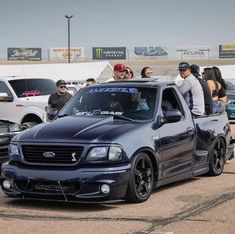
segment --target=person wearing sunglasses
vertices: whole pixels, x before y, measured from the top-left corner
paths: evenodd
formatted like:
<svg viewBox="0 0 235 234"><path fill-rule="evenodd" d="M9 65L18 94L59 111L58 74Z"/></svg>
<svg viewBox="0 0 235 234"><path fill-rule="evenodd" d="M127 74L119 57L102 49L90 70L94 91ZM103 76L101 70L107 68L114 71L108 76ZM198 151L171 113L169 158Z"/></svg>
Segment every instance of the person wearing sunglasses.
<svg viewBox="0 0 235 234"><path fill-rule="evenodd" d="M48 120L52 120L55 116L62 108L72 96L67 90L66 86L66 82L63 80L59 80L56 82L57 92L51 94L48 100L47 113Z"/></svg>
<svg viewBox="0 0 235 234"><path fill-rule="evenodd" d="M205 105L203 91L201 86L198 80L197 79L191 72L190 64L186 62L180 62L179 65L178 69L181 77L184 79L181 85L180 87L179 85L179 90L183 96L193 116L195 117L204 115L205 111Z"/></svg>
<svg viewBox="0 0 235 234"><path fill-rule="evenodd" d="M134 74L131 68L126 66L126 71L124 77L124 79L132 79L134 76Z"/></svg>
<svg viewBox="0 0 235 234"><path fill-rule="evenodd" d="M153 72L151 68L152 67L144 67L141 71L141 78L152 78L153 76Z"/></svg>

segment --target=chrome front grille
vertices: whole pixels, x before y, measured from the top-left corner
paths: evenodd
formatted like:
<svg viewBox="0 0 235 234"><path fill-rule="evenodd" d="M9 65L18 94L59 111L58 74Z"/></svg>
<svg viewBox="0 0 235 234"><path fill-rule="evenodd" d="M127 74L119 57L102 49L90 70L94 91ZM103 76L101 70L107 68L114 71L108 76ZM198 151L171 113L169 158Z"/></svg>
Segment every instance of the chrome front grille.
<svg viewBox="0 0 235 234"><path fill-rule="evenodd" d="M23 155L25 161L32 164L55 165L73 165L77 164L81 156L83 149L83 147L71 146L67 146L55 145L51 146L45 145L22 145L22 149Z"/></svg>

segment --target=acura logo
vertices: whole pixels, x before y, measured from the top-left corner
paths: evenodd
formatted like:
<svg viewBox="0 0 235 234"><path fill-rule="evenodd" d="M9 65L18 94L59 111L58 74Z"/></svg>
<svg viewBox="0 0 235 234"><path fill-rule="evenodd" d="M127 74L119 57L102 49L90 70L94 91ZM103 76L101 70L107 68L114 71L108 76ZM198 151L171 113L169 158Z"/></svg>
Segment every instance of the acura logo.
<svg viewBox="0 0 235 234"><path fill-rule="evenodd" d="M55 155L55 153L51 152L44 152L43 155L44 157L49 158L53 158Z"/></svg>

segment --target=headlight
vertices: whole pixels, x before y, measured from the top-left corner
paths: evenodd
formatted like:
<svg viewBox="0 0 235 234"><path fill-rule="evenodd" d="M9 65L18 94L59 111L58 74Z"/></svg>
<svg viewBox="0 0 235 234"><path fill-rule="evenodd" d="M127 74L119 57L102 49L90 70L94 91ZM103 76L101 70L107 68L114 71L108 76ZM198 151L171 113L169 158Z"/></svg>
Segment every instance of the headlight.
<svg viewBox="0 0 235 234"><path fill-rule="evenodd" d="M12 160L13 159L18 160L20 155L18 146L15 144L11 144L13 143L9 144L9 154Z"/></svg>
<svg viewBox="0 0 235 234"><path fill-rule="evenodd" d="M122 149L118 146L112 146L109 148L108 159L112 161L116 161L121 160L122 154Z"/></svg>
<svg viewBox="0 0 235 234"><path fill-rule="evenodd" d="M20 130L20 125L18 124L13 124L9 126L10 133L11 132L15 132Z"/></svg>
<svg viewBox="0 0 235 234"><path fill-rule="evenodd" d="M111 146L109 147L95 147L90 150L88 154L87 159L90 161L102 161L104 160L117 161L121 160L122 154L122 149L118 146Z"/></svg>
<svg viewBox="0 0 235 234"><path fill-rule="evenodd" d="M95 160L93 161L102 160L107 160L107 157L108 147L95 147L91 149L87 157L88 160Z"/></svg>

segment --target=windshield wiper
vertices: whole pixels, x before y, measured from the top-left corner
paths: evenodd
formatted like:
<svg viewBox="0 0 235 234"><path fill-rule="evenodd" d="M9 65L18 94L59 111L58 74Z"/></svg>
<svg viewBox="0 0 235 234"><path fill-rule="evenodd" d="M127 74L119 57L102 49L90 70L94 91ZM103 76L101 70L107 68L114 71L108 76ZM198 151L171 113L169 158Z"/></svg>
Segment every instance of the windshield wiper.
<svg viewBox="0 0 235 234"><path fill-rule="evenodd" d="M122 115L120 115L109 113L105 114L107 113L103 114L105 113L101 113L100 115L110 115L116 118L123 119L124 120L136 122L137 121L133 119Z"/></svg>
<svg viewBox="0 0 235 234"><path fill-rule="evenodd" d="M63 115L58 115L58 118L62 118L63 117L68 116L68 114L61 114Z"/></svg>

